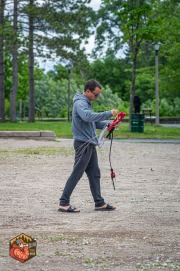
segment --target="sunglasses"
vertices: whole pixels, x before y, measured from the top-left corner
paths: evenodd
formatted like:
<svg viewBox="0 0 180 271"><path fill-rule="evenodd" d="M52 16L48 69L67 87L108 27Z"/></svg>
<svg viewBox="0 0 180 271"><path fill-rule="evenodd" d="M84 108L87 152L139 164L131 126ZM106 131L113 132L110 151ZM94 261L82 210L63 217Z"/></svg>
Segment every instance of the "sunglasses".
<svg viewBox="0 0 180 271"><path fill-rule="evenodd" d="M99 97L100 94L94 93L94 91L92 91L92 92L96 98Z"/></svg>

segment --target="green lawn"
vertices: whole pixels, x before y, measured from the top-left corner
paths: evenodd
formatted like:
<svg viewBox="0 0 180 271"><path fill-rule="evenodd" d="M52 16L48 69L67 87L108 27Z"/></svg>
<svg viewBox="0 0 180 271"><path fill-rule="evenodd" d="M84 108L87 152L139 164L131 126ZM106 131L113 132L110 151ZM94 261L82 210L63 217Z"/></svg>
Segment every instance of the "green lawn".
<svg viewBox="0 0 180 271"><path fill-rule="evenodd" d="M140 139L138 138L147 139L180 139L180 128L173 128L158 126L144 123L144 133L130 132L128 129L128 123L121 123L119 129L114 132L114 138L119 139ZM57 137L64 138L72 138L71 123L71 122L62 121L60 122L38 122L38 121L34 123L23 122L11 123L8 122L4 123L0 123L0 130L5 130L12 131L10 130L19 131L26 131L47 130L54 131Z"/></svg>

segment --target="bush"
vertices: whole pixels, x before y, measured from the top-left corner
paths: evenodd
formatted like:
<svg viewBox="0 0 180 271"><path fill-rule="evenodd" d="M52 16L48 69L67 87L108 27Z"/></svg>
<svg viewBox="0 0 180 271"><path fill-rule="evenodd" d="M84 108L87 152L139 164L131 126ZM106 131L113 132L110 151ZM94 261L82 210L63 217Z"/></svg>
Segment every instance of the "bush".
<svg viewBox="0 0 180 271"><path fill-rule="evenodd" d="M180 116L180 97L176 97L174 100L174 116Z"/></svg>
<svg viewBox="0 0 180 271"><path fill-rule="evenodd" d="M178 97L176 97L173 102L170 100L166 98L161 99L159 102L159 115L162 117L168 116L171 117L179 116L180 114L180 98ZM156 113L156 100L147 100L146 102L142 104L142 111L145 107L146 108L152 109L152 115L155 115Z"/></svg>
<svg viewBox="0 0 180 271"><path fill-rule="evenodd" d="M118 107L118 111L121 112L121 111L126 113L127 116L129 116L129 102L125 102L127 101L123 102L123 104Z"/></svg>
<svg viewBox="0 0 180 271"><path fill-rule="evenodd" d="M10 118L10 101L7 99L5 99L5 111L6 117Z"/></svg>
<svg viewBox="0 0 180 271"><path fill-rule="evenodd" d="M159 112L160 116L173 116L174 114L174 109L172 104L170 104L170 102L166 99L164 98L160 100L159 107Z"/></svg>
<svg viewBox="0 0 180 271"><path fill-rule="evenodd" d="M104 87L102 92L98 99L93 103L93 110L97 112L100 111L106 111L110 110L114 108L114 109L118 109L119 107L124 105L124 103L121 98L119 98L117 94L113 94L112 90L107 86L105 87Z"/></svg>

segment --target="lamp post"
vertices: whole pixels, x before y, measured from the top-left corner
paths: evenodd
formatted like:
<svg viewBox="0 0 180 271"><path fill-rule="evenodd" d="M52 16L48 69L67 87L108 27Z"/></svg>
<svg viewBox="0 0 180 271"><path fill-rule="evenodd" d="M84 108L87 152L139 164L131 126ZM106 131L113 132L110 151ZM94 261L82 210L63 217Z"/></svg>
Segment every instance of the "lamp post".
<svg viewBox="0 0 180 271"><path fill-rule="evenodd" d="M68 123L70 120L70 80L72 67L70 63L68 66L67 64L68 78Z"/></svg>
<svg viewBox="0 0 180 271"><path fill-rule="evenodd" d="M155 85L156 101L156 125L159 125L159 95L158 80L158 53L161 43L156 43L158 44L154 44L155 54Z"/></svg>

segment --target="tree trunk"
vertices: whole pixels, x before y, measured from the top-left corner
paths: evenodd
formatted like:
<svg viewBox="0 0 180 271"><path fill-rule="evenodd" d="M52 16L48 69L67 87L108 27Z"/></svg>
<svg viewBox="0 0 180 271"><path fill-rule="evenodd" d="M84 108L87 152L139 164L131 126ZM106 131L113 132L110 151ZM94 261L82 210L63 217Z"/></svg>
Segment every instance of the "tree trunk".
<svg viewBox="0 0 180 271"><path fill-rule="evenodd" d="M30 4L29 21L29 118L29 122L34 122L35 120L35 102L34 85L34 59L33 42L34 25L33 16L33 11L32 13L33 8L34 0L30 0Z"/></svg>
<svg viewBox="0 0 180 271"><path fill-rule="evenodd" d="M4 39L3 35L4 21L4 14L5 4L5 0L1 0L0 3L0 122L5 122L5 96L4 79L5 75L4 70Z"/></svg>
<svg viewBox="0 0 180 271"><path fill-rule="evenodd" d="M133 59L132 66L132 77L130 89L130 102L129 117L129 130L131 130L131 118L133 111L133 103L135 91L135 86L136 74L137 58L137 54L135 54Z"/></svg>
<svg viewBox="0 0 180 271"><path fill-rule="evenodd" d="M17 30L18 32L17 26L18 8L18 4L17 0L14 0L14 9L13 28L13 36L12 53L12 87L10 95L10 121L12 122L16 122L16 97L18 86L18 61L17 42Z"/></svg>
<svg viewBox="0 0 180 271"><path fill-rule="evenodd" d="M137 59L140 46L141 42L141 41L138 37L138 35L135 35L134 38L131 38L130 45L131 52L133 57L132 62L132 75L130 91L130 102L129 119L129 129L131 132L131 118L133 111L133 103L135 92L136 75L137 63ZM135 29L138 29L138 25L137 28Z"/></svg>

